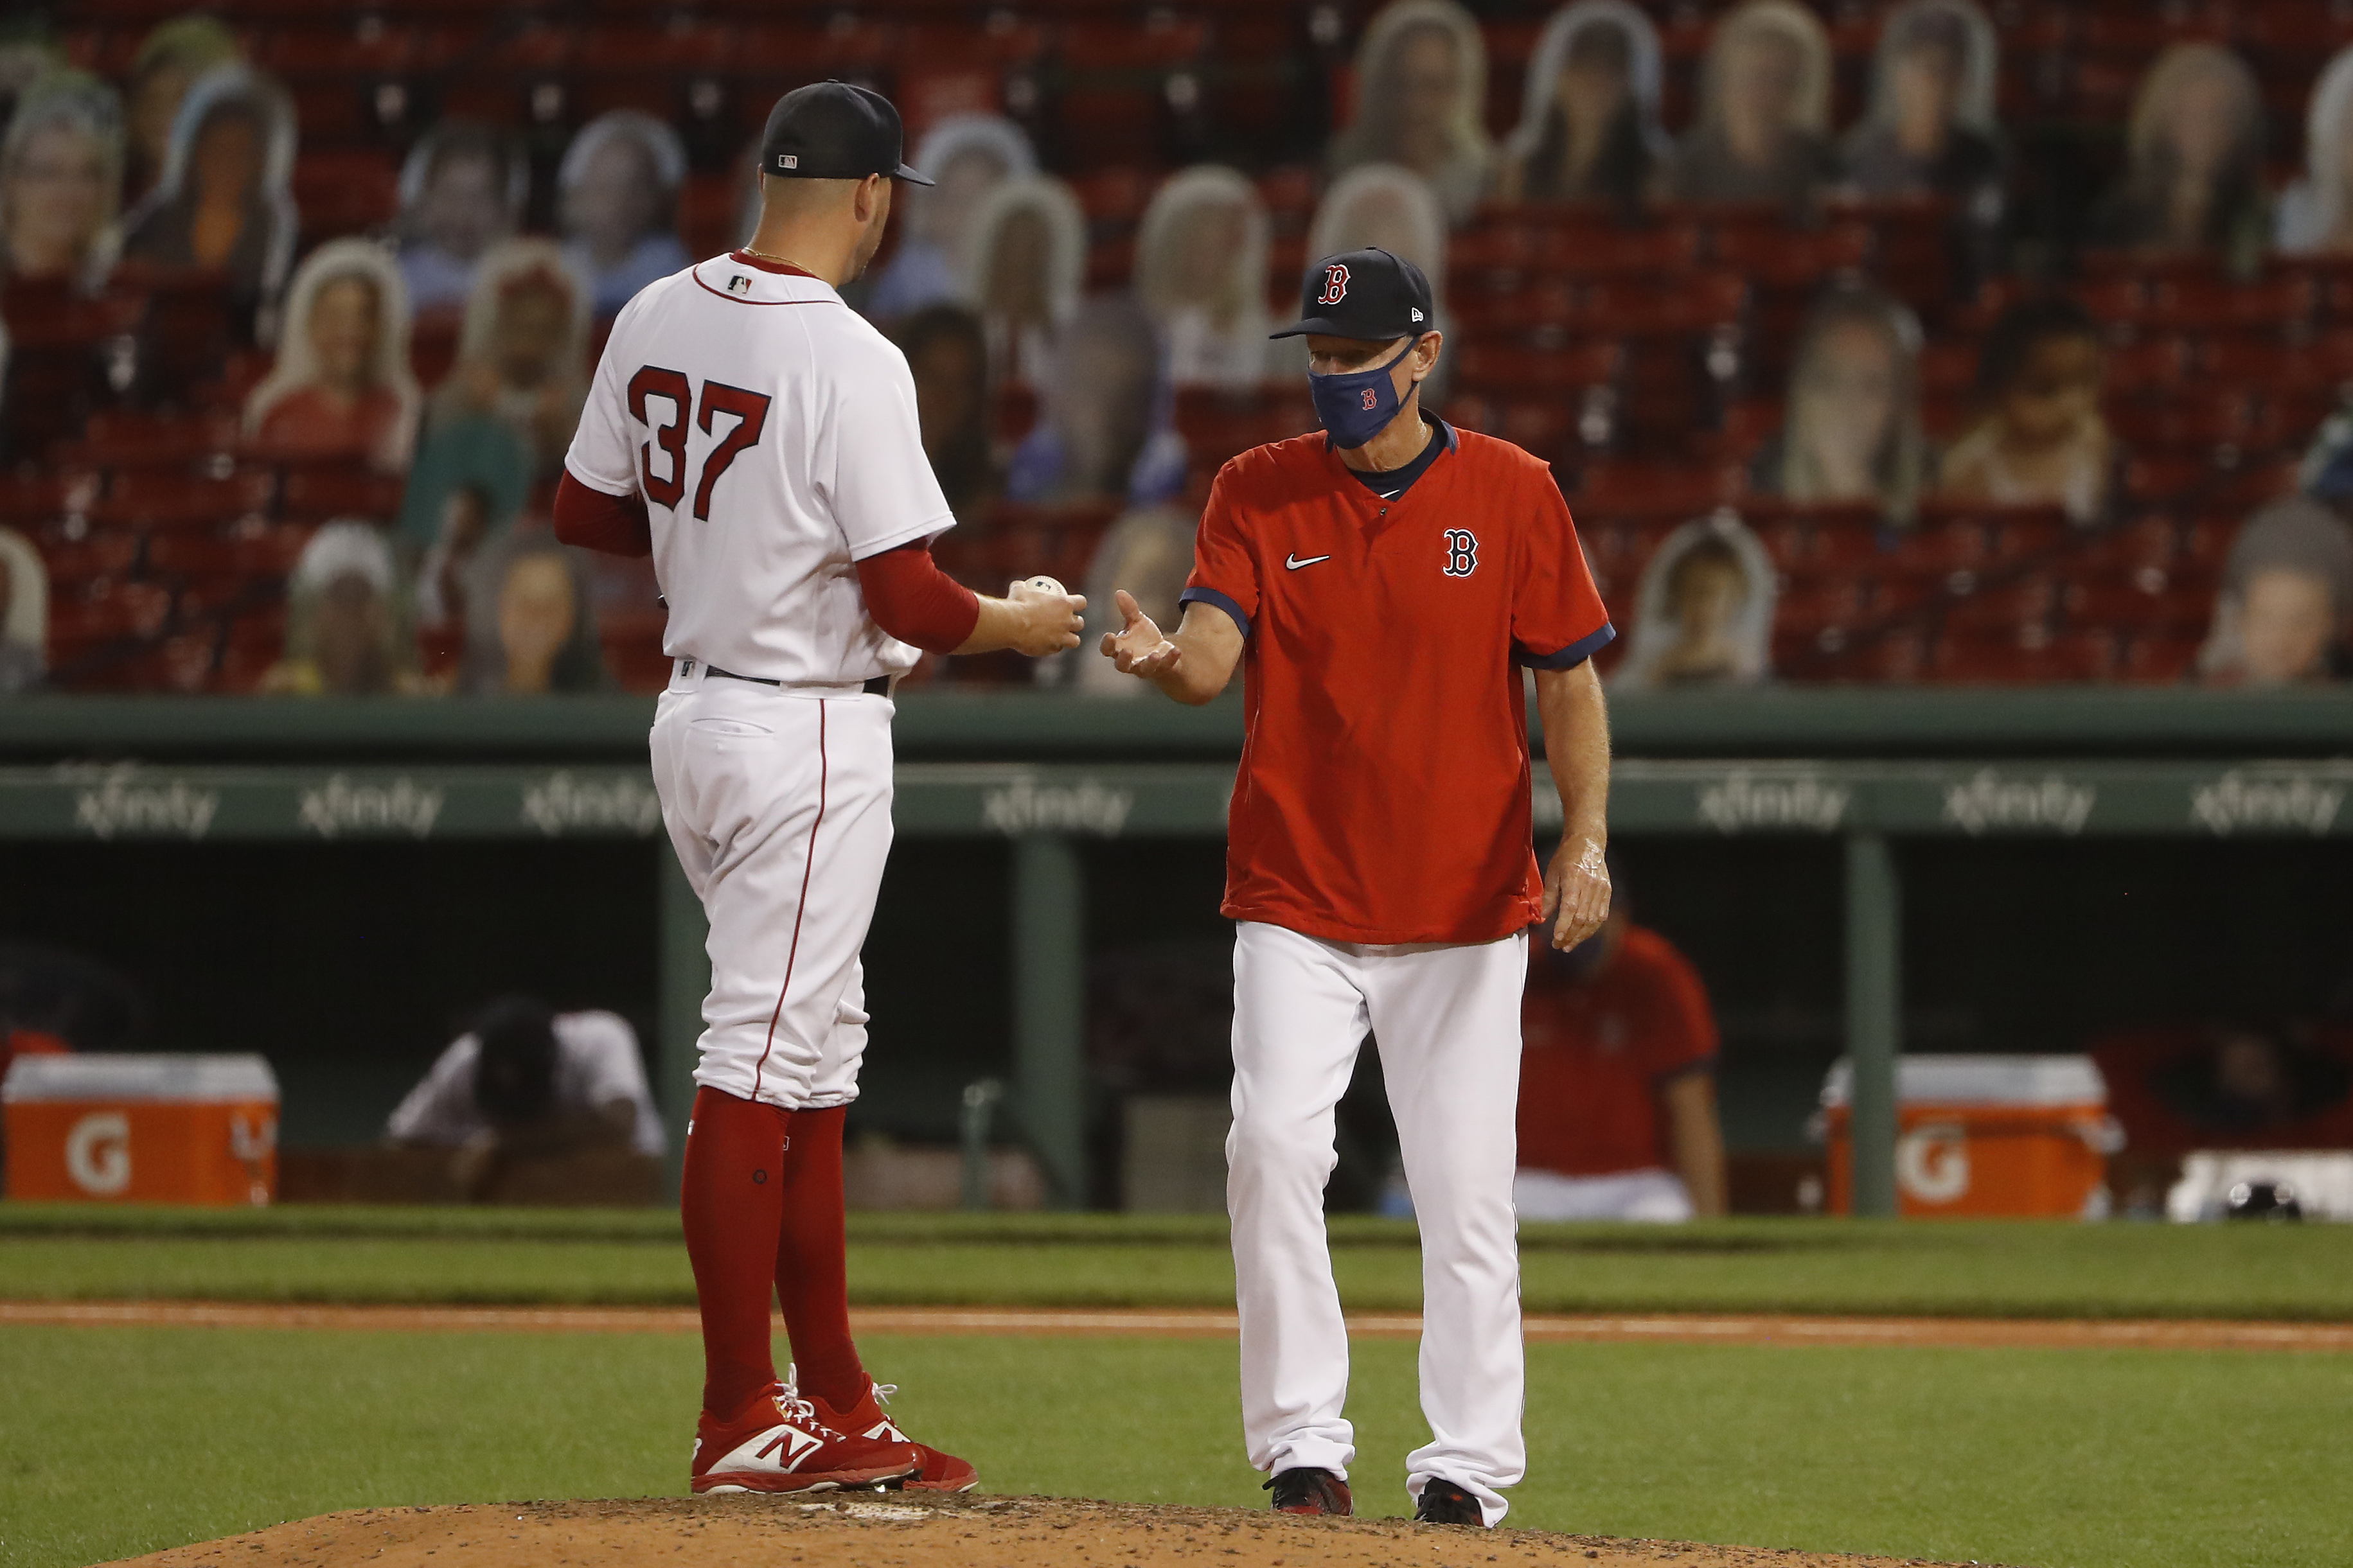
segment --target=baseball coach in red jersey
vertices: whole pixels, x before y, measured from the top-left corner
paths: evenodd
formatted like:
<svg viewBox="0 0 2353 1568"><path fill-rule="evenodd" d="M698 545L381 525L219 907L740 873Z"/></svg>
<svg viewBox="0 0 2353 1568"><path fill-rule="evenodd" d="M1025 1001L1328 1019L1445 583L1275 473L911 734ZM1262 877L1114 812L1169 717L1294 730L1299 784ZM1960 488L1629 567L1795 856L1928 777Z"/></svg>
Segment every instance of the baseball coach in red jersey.
<svg viewBox="0 0 2353 1568"><path fill-rule="evenodd" d="M1203 517L1180 628L1166 636L1124 591L1103 654L1181 702L1206 703L1242 668L1247 734L1230 811L1225 914L1238 922L1229 1196L1241 1326L1242 1404L1248 1456L1287 1512L1346 1513L1354 1436L1345 1415L1346 1338L1324 1231L1322 1194L1334 1165L1335 1112L1366 1032L1376 1035L1422 1237L1425 1310L1419 1385L1432 1440L1408 1457L1408 1483L1419 1521L1493 1526L1525 1468L1523 1363L1512 1186L1525 929L1542 920L1562 949L1591 936L1607 914L1608 717L1589 657L1614 636L1548 465L1507 443L1451 426L1421 406L1420 388L1443 350L1429 284L1418 268L1383 249L1326 257L1308 270L1300 321L1276 336L1303 336L1320 431L1242 453L1218 474ZM1534 857L1524 668L1532 670L1566 830L1547 870Z"/></svg>

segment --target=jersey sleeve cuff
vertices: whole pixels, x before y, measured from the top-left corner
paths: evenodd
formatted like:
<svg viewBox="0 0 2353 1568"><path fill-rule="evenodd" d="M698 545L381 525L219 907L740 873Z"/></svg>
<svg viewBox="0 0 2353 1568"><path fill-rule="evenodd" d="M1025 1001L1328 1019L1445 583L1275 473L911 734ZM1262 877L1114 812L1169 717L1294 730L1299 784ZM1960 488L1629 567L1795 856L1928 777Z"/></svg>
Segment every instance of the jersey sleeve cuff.
<svg viewBox="0 0 2353 1568"><path fill-rule="evenodd" d="M586 472L567 452L564 465L565 470L582 485L605 495L618 498L633 498L637 492L634 475L617 483Z"/></svg>
<svg viewBox="0 0 2353 1568"><path fill-rule="evenodd" d="M1250 632L1251 619L1232 598L1214 589L1206 587L1188 587L1179 595L1180 605L1198 602L1209 605L1226 613L1235 623L1246 639Z"/></svg>
<svg viewBox="0 0 2353 1568"><path fill-rule="evenodd" d="M946 532L955 525L956 521L952 512L946 512L915 525L895 531L878 540L860 542L851 547L852 563L861 562L919 541L928 541Z"/></svg>
<svg viewBox="0 0 2353 1568"><path fill-rule="evenodd" d="M1537 655L1523 647L1515 646L1514 654L1517 662L1530 668L1559 671L1576 668L1615 638L1614 625L1605 621L1595 632L1551 654Z"/></svg>

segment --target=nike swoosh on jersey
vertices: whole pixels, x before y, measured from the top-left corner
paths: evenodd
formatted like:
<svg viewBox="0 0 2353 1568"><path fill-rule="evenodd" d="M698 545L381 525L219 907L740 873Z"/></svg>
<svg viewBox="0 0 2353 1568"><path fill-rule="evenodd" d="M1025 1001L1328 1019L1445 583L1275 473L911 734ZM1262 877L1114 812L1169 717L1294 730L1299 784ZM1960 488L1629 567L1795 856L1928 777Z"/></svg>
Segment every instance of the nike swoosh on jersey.
<svg viewBox="0 0 2353 1568"><path fill-rule="evenodd" d="M1299 558L1293 552L1287 555L1284 564L1287 570L1294 571L1332 558L1330 554L1320 555L1303 560Z"/></svg>

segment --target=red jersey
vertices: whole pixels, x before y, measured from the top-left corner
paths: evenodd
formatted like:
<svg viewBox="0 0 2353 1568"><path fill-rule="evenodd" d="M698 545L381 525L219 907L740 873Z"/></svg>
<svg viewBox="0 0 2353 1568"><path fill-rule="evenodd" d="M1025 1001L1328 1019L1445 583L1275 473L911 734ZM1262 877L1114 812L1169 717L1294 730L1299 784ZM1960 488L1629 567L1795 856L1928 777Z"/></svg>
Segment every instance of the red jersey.
<svg viewBox="0 0 2353 1568"><path fill-rule="evenodd" d="M1348 470L1320 431L1238 456L1218 474L1198 531L1195 567L1183 598L1221 607L1244 630L1245 746L1231 803L1225 914L1326 940L1372 944L1490 942L1539 919L1542 883L1532 848L1530 757L1520 665L1565 669L1583 661L1614 635L1548 466L1508 443L1436 423L1447 448L1399 499L1384 501Z"/></svg>
<svg viewBox="0 0 2353 1568"><path fill-rule="evenodd" d="M1582 986L1549 979L1539 954L1523 1004L1523 1057L1517 1123L1520 1166L1575 1176L1601 1175L1672 1167L1658 1089L1666 1079L1712 1062L1717 1051L1717 1032L1702 983L1688 961L1654 931L1630 926L1609 967Z"/></svg>

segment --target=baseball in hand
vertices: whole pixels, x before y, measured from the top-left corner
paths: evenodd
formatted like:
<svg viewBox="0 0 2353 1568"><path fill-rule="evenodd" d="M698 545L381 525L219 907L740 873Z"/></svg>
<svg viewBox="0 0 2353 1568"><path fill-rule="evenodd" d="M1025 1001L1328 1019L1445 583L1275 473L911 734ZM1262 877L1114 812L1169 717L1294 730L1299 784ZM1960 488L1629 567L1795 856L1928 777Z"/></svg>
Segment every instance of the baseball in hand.
<svg viewBox="0 0 2353 1568"><path fill-rule="evenodd" d="M1027 579L1027 584L1057 595L1068 596L1068 591L1059 581L1049 575L1041 574Z"/></svg>

